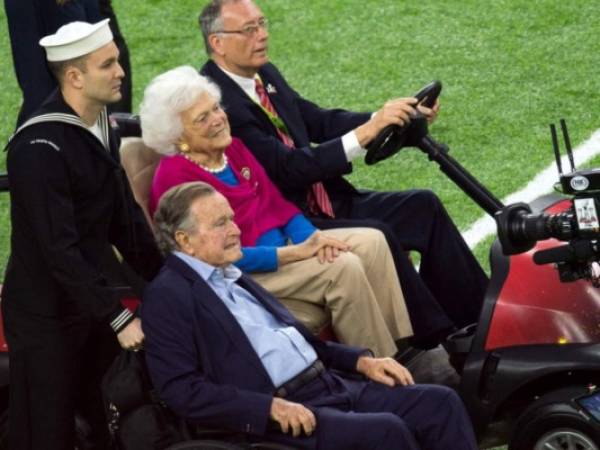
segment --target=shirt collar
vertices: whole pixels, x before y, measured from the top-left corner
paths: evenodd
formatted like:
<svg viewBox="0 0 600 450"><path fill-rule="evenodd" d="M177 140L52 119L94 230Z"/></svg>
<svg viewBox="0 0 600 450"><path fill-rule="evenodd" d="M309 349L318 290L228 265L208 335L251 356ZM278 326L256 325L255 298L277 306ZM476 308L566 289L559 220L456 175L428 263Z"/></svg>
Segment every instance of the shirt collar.
<svg viewBox="0 0 600 450"><path fill-rule="evenodd" d="M256 92L256 84L255 80L256 76L252 78L243 77L228 71L220 66L218 67L227 75L254 101L259 102L258 95Z"/></svg>
<svg viewBox="0 0 600 450"><path fill-rule="evenodd" d="M237 267L230 265L222 269L213 266L196 258L179 251L175 251L172 253L178 257L186 263L204 280L208 282L211 277L217 273L221 274L225 281L233 283L241 277L242 273Z"/></svg>

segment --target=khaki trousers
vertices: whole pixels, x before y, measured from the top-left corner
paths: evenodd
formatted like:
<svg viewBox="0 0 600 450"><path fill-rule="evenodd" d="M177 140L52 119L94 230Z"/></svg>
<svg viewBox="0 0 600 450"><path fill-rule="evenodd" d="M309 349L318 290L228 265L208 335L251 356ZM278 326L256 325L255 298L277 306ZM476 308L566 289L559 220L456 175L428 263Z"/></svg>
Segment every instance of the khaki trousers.
<svg viewBox="0 0 600 450"><path fill-rule="evenodd" d="M412 328L392 257L384 236L380 231L370 228L327 229L323 232L347 243L351 249L347 252L342 253L331 263L320 264L316 257L282 266L275 272L251 274L254 279L284 304L289 300L309 302L323 307L331 313L333 329L341 342L351 345L370 349L378 356L393 356L397 350L395 340L412 335Z"/></svg>

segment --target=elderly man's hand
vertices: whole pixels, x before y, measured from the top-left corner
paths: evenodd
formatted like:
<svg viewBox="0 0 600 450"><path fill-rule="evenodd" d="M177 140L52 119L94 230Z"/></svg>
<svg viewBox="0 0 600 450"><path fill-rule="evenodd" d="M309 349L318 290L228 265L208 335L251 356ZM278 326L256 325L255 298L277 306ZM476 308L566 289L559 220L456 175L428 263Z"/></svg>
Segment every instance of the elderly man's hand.
<svg viewBox="0 0 600 450"><path fill-rule="evenodd" d="M303 431L309 437L316 427L316 419L312 411L301 404L287 401L278 397L274 397L272 403L270 413L270 417L279 424L283 433L291 432L294 437L298 437Z"/></svg>
<svg viewBox="0 0 600 450"><path fill-rule="evenodd" d="M412 376L407 369L392 358L375 358L367 356L361 356L358 360L356 370L367 377L372 380L392 387L397 384L408 385L415 384Z"/></svg>
<svg viewBox="0 0 600 450"><path fill-rule="evenodd" d="M144 340L144 334L142 330L141 324L141 320L139 318L135 318L124 328L117 334L117 338L122 348L128 350L132 350L136 351L141 348Z"/></svg>

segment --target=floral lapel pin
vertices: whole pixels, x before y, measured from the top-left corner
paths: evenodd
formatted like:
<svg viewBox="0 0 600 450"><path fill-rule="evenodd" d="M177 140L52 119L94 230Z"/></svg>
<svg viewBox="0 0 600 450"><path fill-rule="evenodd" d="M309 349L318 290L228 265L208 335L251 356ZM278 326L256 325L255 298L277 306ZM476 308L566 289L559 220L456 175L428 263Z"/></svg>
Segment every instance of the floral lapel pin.
<svg viewBox="0 0 600 450"><path fill-rule="evenodd" d="M251 172L249 168L247 167L243 167L240 172L241 172L242 177L243 177L247 180L249 180L251 176Z"/></svg>

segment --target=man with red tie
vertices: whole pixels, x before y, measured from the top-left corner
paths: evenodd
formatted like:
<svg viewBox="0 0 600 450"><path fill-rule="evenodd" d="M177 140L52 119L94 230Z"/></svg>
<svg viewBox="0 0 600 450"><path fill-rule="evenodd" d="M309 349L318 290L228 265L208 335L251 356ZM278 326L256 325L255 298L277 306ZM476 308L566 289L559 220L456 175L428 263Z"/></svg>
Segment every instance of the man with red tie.
<svg viewBox="0 0 600 450"><path fill-rule="evenodd" d="M292 89L278 70L268 59L268 21L253 0L212 0L201 12L199 22L210 59L200 71L220 86L234 136L244 141L285 196L306 212L317 227L324 229L338 227L371 226L384 232L392 251L415 333L415 345L422 348L430 348L436 345L452 330L477 322L488 280L436 195L428 190L413 190L383 193L356 189L341 176L352 171L351 160L365 155L365 148L387 124L405 124L418 109L432 119L436 116L438 104L432 110L416 104L416 98L392 99L374 113L357 113L339 109L325 109L302 97ZM416 272L406 255L406 250L415 250L421 254L420 273Z"/></svg>

